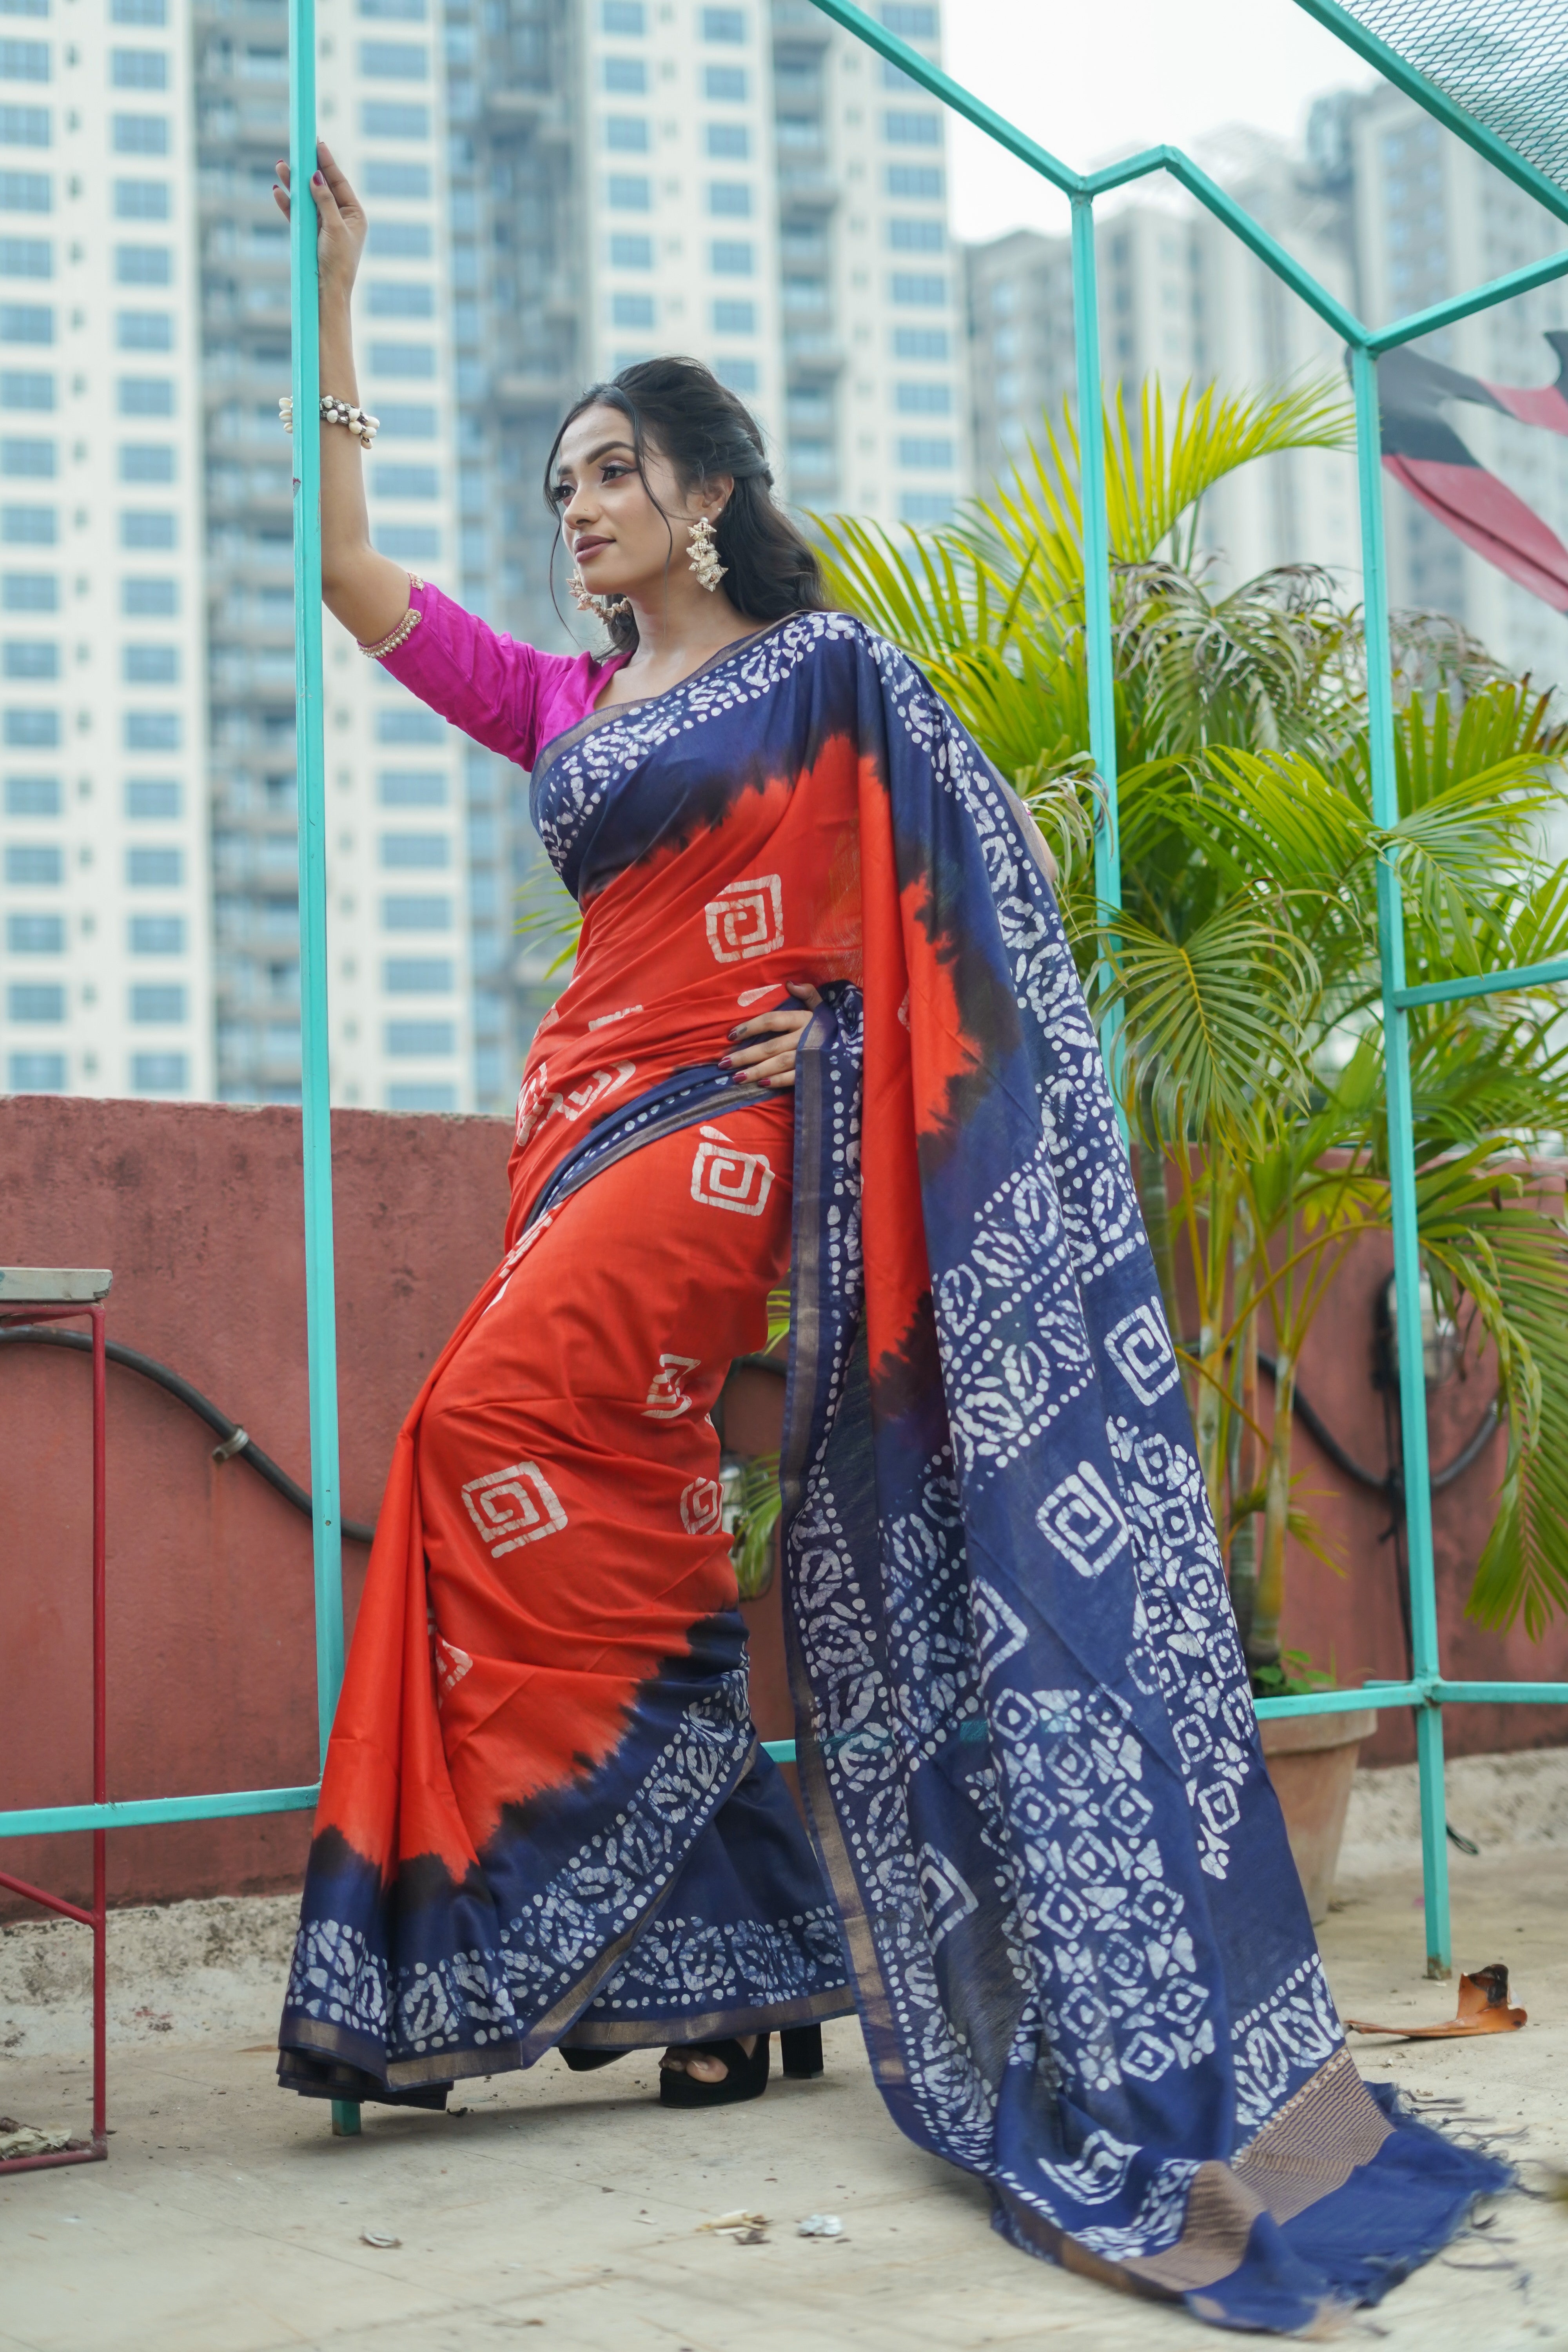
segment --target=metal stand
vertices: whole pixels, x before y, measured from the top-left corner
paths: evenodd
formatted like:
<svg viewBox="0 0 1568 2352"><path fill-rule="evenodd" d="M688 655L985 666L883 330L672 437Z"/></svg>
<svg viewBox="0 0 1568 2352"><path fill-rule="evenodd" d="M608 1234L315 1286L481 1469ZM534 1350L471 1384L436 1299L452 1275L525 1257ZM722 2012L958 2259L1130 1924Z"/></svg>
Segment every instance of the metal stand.
<svg viewBox="0 0 1568 2352"><path fill-rule="evenodd" d="M106 1802L106 1376L104 1298L112 1280L108 1271L0 1268L0 1321L53 1322L89 1317L92 1339L92 1706L93 1726L92 1800L96 1806ZM89 1911L1 1871L0 1886L51 1912L89 1927L94 1938L92 2000L93 2088L90 2145L0 2160L0 2175L106 2159L106 1832L100 1827L92 1830L93 1903ZM14 1318L7 1309L24 1307L25 1314Z"/></svg>

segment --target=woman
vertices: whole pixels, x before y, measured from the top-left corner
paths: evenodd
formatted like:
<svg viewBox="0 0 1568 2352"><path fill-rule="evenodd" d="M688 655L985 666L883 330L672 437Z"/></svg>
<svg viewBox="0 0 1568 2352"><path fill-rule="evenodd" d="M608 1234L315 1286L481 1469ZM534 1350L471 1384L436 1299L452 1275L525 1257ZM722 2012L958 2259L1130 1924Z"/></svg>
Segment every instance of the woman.
<svg viewBox="0 0 1568 2352"><path fill-rule="evenodd" d="M282 2080L307 2093L439 2104L459 2076L531 2063L553 2045L578 2065L665 2042L667 2104L714 2104L762 2089L772 2029L808 2072L816 2021L856 2005L887 2105L912 2138L988 2179L998 2227L1017 2243L1233 2324L1298 2331L1384 2289L1446 2240L1500 2169L1451 2146L1360 2083L1340 2032L1266 1773L1169 1336L1092 1031L1027 820L936 695L897 651L823 603L813 556L773 500L756 426L704 369L665 360L593 389L563 425L547 484L584 595L608 619L611 657L551 658L500 638L370 548L355 420L321 425L324 594L369 654L475 738L531 769L535 823L584 920L574 975L531 1050L520 1101L505 1253L416 1401L397 1445L331 1748L282 2029ZM767 1291L789 1264L793 1321L784 1461L787 1625L813 1857L751 1731L735 1586L719 1522L711 1407L731 1359L761 1342ZM348 313L364 215L324 148L310 192L320 215L322 383L348 413L357 401Z"/></svg>

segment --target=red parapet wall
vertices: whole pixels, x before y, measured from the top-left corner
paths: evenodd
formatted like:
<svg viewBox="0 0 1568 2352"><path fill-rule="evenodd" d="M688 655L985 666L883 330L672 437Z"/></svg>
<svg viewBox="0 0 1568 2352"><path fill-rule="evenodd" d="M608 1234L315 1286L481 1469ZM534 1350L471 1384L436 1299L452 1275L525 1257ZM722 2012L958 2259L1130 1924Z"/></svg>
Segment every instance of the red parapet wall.
<svg viewBox="0 0 1568 2352"><path fill-rule="evenodd" d="M164 1362L208 1395L303 1486L309 1471L299 1112L264 1108L17 1097L0 1100L0 1262L111 1268L108 1335ZM126 1798L310 1782L317 1763L310 1525L240 1461L214 1464L214 1434L166 1393L111 1365L109 1376L109 1750L110 1795ZM374 1520L395 1431L454 1323L500 1254L510 1127L494 1119L342 1111L333 1118L343 1513ZM88 1360L40 1349L0 1349L0 1808L84 1801L90 1796L90 1422ZM1338 1579L1304 1554L1294 1559L1285 1637L1346 1681L1405 1671L1385 1503L1344 1485L1302 1433L1297 1452L1304 1500L1341 1545L1347 1573ZM282 1815L115 1832L109 1842L111 1903L286 1888L301 1873L309 1817ZM1452 1675L1568 1679L1568 1626L1537 1647L1466 1625L1462 1602L1488 1523L1500 1454L1496 1448L1438 1500L1438 1579L1447 1669ZM1387 1249L1372 1236L1353 1255L1307 1350L1300 1383L1332 1431L1373 1470L1384 1465L1381 1403L1371 1385L1372 1317ZM1446 1716L1451 1749L1462 1752L1568 1740L1568 1710L1454 1707ZM78 1898L89 1884L88 1839L5 1841L0 1867ZM788 1737L774 1593L755 1608L757 1715L764 1738ZM1477 1379L1441 1394L1433 1416L1434 1459L1447 1460L1472 1428L1488 1392ZM1392 1762L1414 1753L1407 1713L1386 1717L1371 1756ZM351 1544L344 1557L351 1623L367 1554Z"/></svg>

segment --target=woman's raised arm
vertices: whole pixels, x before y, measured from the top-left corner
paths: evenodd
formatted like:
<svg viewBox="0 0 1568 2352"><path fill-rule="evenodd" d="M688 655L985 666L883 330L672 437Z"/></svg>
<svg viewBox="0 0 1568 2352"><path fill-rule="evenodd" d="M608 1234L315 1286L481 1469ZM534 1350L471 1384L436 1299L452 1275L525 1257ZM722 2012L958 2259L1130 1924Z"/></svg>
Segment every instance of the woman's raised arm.
<svg viewBox="0 0 1568 2352"><path fill-rule="evenodd" d="M363 645L376 644L397 628L410 601L408 575L403 568L375 551L371 544L363 472L363 452L356 436L343 425L321 425L320 430L323 600L334 615ZM349 182L324 143L318 143L318 167L310 188L317 210L320 286L320 390L352 404L360 404L351 323L351 297L368 227L366 215ZM289 212L289 168L279 163L274 196L286 218ZM309 429L309 419L295 419L295 431Z"/></svg>

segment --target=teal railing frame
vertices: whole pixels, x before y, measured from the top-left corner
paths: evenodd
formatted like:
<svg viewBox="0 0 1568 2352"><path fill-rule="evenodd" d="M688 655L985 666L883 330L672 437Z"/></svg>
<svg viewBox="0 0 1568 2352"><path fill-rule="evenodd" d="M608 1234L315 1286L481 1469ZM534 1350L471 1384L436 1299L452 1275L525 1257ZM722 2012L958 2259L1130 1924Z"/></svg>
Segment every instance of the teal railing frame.
<svg viewBox="0 0 1568 2352"><path fill-rule="evenodd" d="M342 1679L343 1651L330 1127L319 443L311 425L320 397L314 207L303 194L293 206L291 291L304 1198L318 1711L322 1759ZM1099 416L1101 382L1092 212L1097 196L1162 171L1183 186L1337 332L1350 348L1356 424L1374 812L1379 825L1393 826L1397 803L1375 359L1378 355L1568 274L1568 248L1379 330L1366 326L1179 149L1160 145L1091 174L1074 172L849 0L812 0L813 5L1070 199L1079 419ZM1378 872L1378 900L1402 1414L1405 1436L1413 1673L1406 1678L1257 1704L1264 1719L1408 1705L1416 1716L1428 1975L1451 1973L1442 1707L1472 1702L1568 1705L1568 1684L1447 1680L1439 1655L1418 1288L1419 1269L1407 1016L1409 1008L1519 986L1568 981L1568 961L1406 988L1399 875L1391 857ZM1096 888L1105 908L1120 906L1110 550L1102 440L1083 431L1081 461L1091 749L1102 788L1095 840ZM317 1783L257 1790L39 1808L0 1814L0 1839L312 1809L320 1790ZM1329 0L1297 2L1565 224L1568 197ZM315 0L289 0L290 176L301 193L315 165ZM358 2107L334 2105L334 2129L358 2130ZM774 1742L768 1752L787 1761L795 1743ZM1106 1032L1106 1053L1114 1068L1116 1034Z"/></svg>

